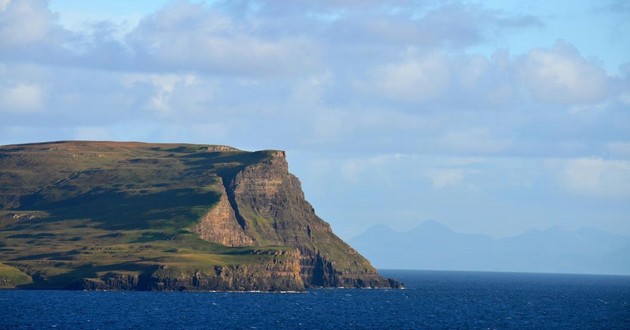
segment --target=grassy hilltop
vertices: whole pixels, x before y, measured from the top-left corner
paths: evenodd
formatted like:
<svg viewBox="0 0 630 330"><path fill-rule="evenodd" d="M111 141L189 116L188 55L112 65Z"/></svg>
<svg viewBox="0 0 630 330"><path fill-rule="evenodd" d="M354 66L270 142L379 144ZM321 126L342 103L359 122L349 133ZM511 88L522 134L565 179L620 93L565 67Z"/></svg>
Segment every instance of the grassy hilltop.
<svg viewBox="0 0 630 330"><path fill-rule="evenodd" d="M296 191L290 175L274 159L279 153L275 151L244 152L228 147L203 145L96 142L72 141L0 147L0 287L94 289L174 290L178 289L269 290L300 290L307 286L390 286L396 282L383 281L366 261L328 230L327 224L305 209L311 208ZM230 246L217 242L229 242L236 234L243 238Z"/></svg>

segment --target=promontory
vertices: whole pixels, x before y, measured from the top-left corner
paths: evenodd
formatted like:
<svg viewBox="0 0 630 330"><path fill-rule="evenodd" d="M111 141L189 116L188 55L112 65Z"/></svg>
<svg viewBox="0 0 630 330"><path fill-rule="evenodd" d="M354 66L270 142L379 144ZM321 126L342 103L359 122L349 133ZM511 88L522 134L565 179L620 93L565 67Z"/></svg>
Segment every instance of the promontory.
<svg viewBox="0 0 630 330"><path fill-rule="evenodd" d="M335 235L328 224L317 216L313 208L305 199L299 180L289 173L284 151L271 150L245 152L228 146L126 142L61 141L55 142L0 146L0 288L103 290L155 290L298 291L319 287L395 288L401 286L397 281L381 277L365 258Z"/></svg>

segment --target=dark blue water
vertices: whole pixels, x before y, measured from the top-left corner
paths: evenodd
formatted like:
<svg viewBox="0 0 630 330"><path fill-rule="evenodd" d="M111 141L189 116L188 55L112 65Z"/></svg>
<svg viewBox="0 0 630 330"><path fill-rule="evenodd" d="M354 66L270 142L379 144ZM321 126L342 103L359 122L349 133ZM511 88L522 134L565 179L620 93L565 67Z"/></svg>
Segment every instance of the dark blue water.
<svg viewBox="0 0 630 330"><path fill-rule="evenodd" d="M331 289L315 290L302 294L146 292L0 291L0 329L126 329L139 328L164 329L209 329L213 328L236 329L348 329L353 328L376 329L424 329L441 328L495 329L516 328L545 329L559 328L572 329L630 329L630 277L610 276L492 273L420 271L383 271L384 274L404 281L408 288L404 290L375 290Z"/></svg>

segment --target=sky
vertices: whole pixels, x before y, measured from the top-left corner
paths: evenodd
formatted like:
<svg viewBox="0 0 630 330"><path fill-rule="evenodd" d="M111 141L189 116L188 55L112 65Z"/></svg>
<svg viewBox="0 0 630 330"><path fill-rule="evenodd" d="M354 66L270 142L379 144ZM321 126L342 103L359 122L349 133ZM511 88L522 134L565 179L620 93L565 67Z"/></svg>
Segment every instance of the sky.
<svg viewBox="0 0 630 330"><path fill-rule="evenodd" d="M530 229L590 227L630 235L630 3L622 0L530 1L395 1L324 0L270 1L166 1L0 0L0 145L71 139L224 144L247 150L277 149L286 150L291 171L301 179L307 199L342 238L348 239L379 223L404 231L428 220L435 220L458 232L508 236Z"/></svg>

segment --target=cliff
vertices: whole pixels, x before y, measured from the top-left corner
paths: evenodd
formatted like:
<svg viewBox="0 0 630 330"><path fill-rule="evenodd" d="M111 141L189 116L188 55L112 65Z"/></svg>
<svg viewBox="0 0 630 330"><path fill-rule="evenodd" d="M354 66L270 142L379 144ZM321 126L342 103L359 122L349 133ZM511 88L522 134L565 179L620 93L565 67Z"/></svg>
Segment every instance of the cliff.
<svg viewBox="0 0 630 330"><path fill-rule="evenodd" d="M299 291L304 289L304 284L300 276L299 251L254 251L253 253L262 253L273 257L263 263L248 265L236 264L224 266L214 266L204 269L184 267L159 266L147 273L139 274L131 274L109 273L104 276L96 278L86 278L82 280L69 283L68 287L83 290L117 290L122 289L131 290L168 291L205 291L209 290L232 291Z"/></svg>
<svg viewBox="0 0 630 330"><path fill-rule="evenodd" d="M300 252L301 275L308 286L334 287L388 287L396 284L378 276L369 262L334 234L329 225L316 215L313 207L305 199L299 180L289 172L284 152L271 150L267 159L245 168L234 175L225 177L227 194L245 233L258 245L275 245L296 247Z"/></svg>
<svg viewBox="0 0 630 330"><path fill-rule="evenodd" d="M247 152L225 146L71 141L0 147L0 263L33 279L14 286L29 288L162 290L301 290L312 287L399 287L400 283L379 276L369 262L334 234L328 224L317 216L303 194L299 180L289 172L284 151Z"/></svg>

